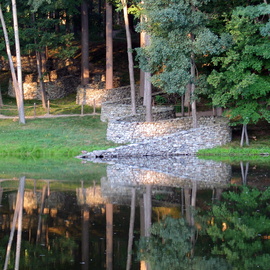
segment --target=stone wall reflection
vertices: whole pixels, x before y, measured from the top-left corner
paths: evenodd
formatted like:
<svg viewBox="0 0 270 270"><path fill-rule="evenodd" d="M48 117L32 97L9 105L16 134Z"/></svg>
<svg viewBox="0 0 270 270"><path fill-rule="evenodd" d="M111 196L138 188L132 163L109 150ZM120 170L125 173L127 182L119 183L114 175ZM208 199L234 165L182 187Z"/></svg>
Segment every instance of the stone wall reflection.
<svg viewBox="0 0 270 270"><path fill-rule="evenodd" d="M102 178L101 183L102 192L103 196L108 197L115 195L124 197L130 194L130 188L135 186L143 189L147 184L156 187L173 187L192 188L195 181L197 189L208 189L223 188L227 186L231 178L231 165L220 162L210 161L188 156L189 157L173 157L161 159L160 158L144 158L136 159L132 158L128 159L121 159L111 160L107 168L107 177Z"/></svg>

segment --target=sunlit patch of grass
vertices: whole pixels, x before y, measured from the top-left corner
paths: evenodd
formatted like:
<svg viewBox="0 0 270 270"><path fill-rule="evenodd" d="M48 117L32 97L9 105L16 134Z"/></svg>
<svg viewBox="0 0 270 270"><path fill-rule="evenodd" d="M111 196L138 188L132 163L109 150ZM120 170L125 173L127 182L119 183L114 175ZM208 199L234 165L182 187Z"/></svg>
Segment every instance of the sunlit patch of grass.
<svg viewBox="0 0 270 270"><path fill-rule="evenodd" d="M248 160L260 160L264 162L270 162L270 136L264 136L259 139L255 141L251 141L249 146L240 147L239 140L235 140L230 143L223 146L217 147L210 149L203 149L198 151L197 155L202 158L212 159L225 161Z"/></svg>
<svg viewBox="0 0 270 270"><path fill-rule="evenodd" d="M48 114L54 115L67 114L81 114L83 111L83 114L91 114L95 111L96 113L100 113L100 108L94 108L93 106L85 105L83 106L76 104L76 97L74 93L64 98L57 100L53 100L46 104L46 108L43 108L41 100L28 100L24 101L25 116L42 116ZM4 106L0 108L0 114L6 116L17 116L18 112L15 99L7 96L3 98L4 102ZM49 103L49 110L48 108Z"/></svg>
<svg viewBox="0 0 270 270"><path fill-rule="evenodd" d="M60 156L75 156L79 154L81 150L85 150L90 151L100 149L104 149L116 145L106 140L106 131L107 125L99 120L99 116L86 116L82 117L77 117L58 118L40 119L28 119L25 125L21 125L11 120L0 120L0 135L1 139L0 146L0 156L38 156L36 157L53 156L55 157Z"/></svg>

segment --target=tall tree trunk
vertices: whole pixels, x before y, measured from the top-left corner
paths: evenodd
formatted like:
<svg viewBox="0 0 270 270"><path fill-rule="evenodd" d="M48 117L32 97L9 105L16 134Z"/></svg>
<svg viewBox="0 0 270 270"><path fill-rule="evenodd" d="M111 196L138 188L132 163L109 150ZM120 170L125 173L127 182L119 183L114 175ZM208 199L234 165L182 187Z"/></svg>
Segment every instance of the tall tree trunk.
<svg viewBox="0 0 270 270"><path fill-rule="evenodd" d="M89 232L90 214L90 207L85 203L82 208L82 260L83 264L82 266L82 270L88 270L89 268Z"/></svg>
<svg viewBox="0 0 270 270"><path fill-rule="evenodd" d="M187 107L188 111L188 116L190 116L190 111L191 95L191 84L190 81L186 87L186 90L184 96L184 107Z"/></svg>
<svg viewBox="0 0 270 270"><path fill-rule="evenodd" d="M146 122L151 122L153 121L152 106L152 90L151 79L151 75L149 72L145 72L144 77L144 90L145 88L144 95L144 102L146 109Z"/></svg>
<svg viewBox="0 0 270 270"><path fill-rule="evenodd" d="M249 141L247 129L247 125L245 124L243 124L242 129L242 133L241 138L240 145L242 148L244 144L244 140L246 140L246 145L249 145Z"/></svg>
<svg viewBox="0 0 270 270"><path fill-rule="evenodd" d="M151 77L151 73L149 72L145 72L144 75L144 104L146 108L146 121L149 122L153 121L152 108L152 90ZM145 44L146 46L150 45L150 36L146 34L145 39Z"/></svg>
<svg viewBox="0 0 270 270"><path fill-rule="evenodd" d="M23 91L22 74L22 69L21 58L20 47L19 34L18 23L17 14L16 1L14 0L12 0L13 21L14 27L15 44L16 52L17 73L17 78L19 87L21 91Z"/></svg>
<svg viewBox="0 0 270 270"><path fill-rule="evenodd" d="M9 260L10 258L11 248L14 236L16 225L19 217L21 219L19 222L18 227L17 240L17 244L21 245L20 244L20 236L18 236L20 232L19 233L19 229L21 229L22 213L23 201L24 196L25 176L22 177L20 177L19 185L18 190L16 201L16 204L13 219L12 226L11 230L8 244L7 249L4 267L3 269L6 270L8 269ZM16 259L16 263L15 263L18 267L18 260L20 256L19 252L17 250ZM13 269L17 269L19 268L15 268ZM1 10L1 6L0 8ZM20 213L21 211L21 215Z"/></svg>
<svg viewBox="0 0 270 270"><path fill-rule="evenodd" d="M47 186L43 186L42 192L41 203L39 215L37 228L36 243L40 242L41 238L42 228L42 218L45 206L45 202L47 195Z"/></svg>
<svg viewBox="0 0 270 270"><path fill-rule="evenodd" d="M134 65L132 51L132 44L130 31L128 15L127 1L125 0L121 0L123 6L123 10L124 16L125 26L127 42L128 64L129 62L129 73L131 92L131 102L132 114L136 114L136 98L134 74Z"/></svg>
<svg viewBox="0 0 270 270"><path fill-rule="evenodd" d="M146 121L149 122L153 121L152 110L152 89L151 78L151 74L150 72L146 72L142 73L141 71L141 76L140 81L141 85L140 88L140 93L143 94L144 99L143 100L143 104L146 108ZM142 32L141 35L141 47L148 46L150 45L150 37L146 32ZM147 21L147 17L146 16L142 16L141 19L141 21ZM144 2L145 1L141 1L142 5Z"/></svg>
<svg viewBox="0 0 270 270"><path fill-rule="evenodd" d="M18 219L17 239L16 251L15 264L14 270L19 270L20 254L21 250L22 232L22 222L23 214L24 196L24 190L25 180L25 176L20 178L19 192L20 196Z"/></svg>
<svg viewBox="0 0 270 270"><path fill-rule="evenodd" d="M152 186L148 184L147 186L146 184L146 191L143 195L144 205L144 221L145 237L150 237L150 231L152 223Z"/></svg>
<svg viewBox="0 0 270 270"><path fill-rule="evenodd" d="M42 73L42 67L43 69L42 62L42 55L37 49L37 42L35 38L34 41L34 42L36 46L36 56L37 68L38 74L40 85L41 97L42 101L42 105L45 110L46 108L47 102L45 86ZM35 22L35 12L34 14L33 12L32 17L33 22Z"/></svg>
<svg viewBox="0 0 270 270"><path fill-rule="evenodd" d="M82 23L81 36L81 53L82 51L81 58L81 84L84 86L88 84L89 82L89 29L88 10L88 2L85 0L83 0L81 6L81 19Z"/></svg>
<svg viewBox="0 0 270 270"><path fill-rule="evenodd" d="M12 1L13 20L14 26L15 44L16 50L17 73L17 78L19 90L19 105L20 103L19 110L19 122L23 124L25 124L24 108L23 101L23 90L22 73L21 56L20 49L19 32L17 14L16 2L17 1L13 0Z"/></svg>
<svg viewBox="0 0 270 270"><path fill-rule="evenodd" d="M106 89L112 89L113 87L113 25L112 4L107 1L106 2Z"/></svg>
<svg viewBox="0 0 270 270"><path fill-rule="evenodd" d="M106 270L113 270L113 204L107 203L106 204Z"/></svg>
<svg viewBox="0 0 270 270"><path fill-rule="evenodd" d="M19 87L17 78L16 73L12 59L8 35L5 23L4 18L2 11L1 4L0 7L0 18L4 34L5 41L6 45L6 49L10 66L13 84L14 90L15 88L16 99L19 117L19 122L23 124L25 124L24 106L23 99L23 93Z"/></svg>
<svg viewBox="0 0 270 270"><path fill-rule="evenodd" d="M3 103L2 95L1 86L0 87L0 108L3 107L4 104Z"/></svg>
<svg viewBox="0 0 270 270"><path fill-rule="evenodd" d="M36 55L37 67L39 79L40 85L41 97L42 101L42 105L45 110L47 107L47 102L46 91L44 82L41 69L42 69L42 63L41 65L42 60L41 59L41 55L39 51L36 51Z"/></svg>
<svg viewBox="0 0 270 270"><path fill-rule="evenodd" d="M249 167L249 163L248 161L245 165L245 168L242 160L240 163L240 164L242 179L243 185L246 185L247 183L247 179Z"/></svg>
<svg viewBox="0 0 270 270"><path fill-rule="evenodd" d="M197 112L196 108L195 91L195 82L194 84L195 76L195 65L194 54L192 54L191 57L191 80L192 80L190 84L191 99L192 117L193 128L197 128Z"/></svg>
<svg viewBox="0 0 270 270"><path fill-rule="evenodd" d="M131 268L132 250L133 241L134 235L134 231L135 213L135 206L136 192L135 188L132 188L131 206L130 221L129 231L128 246L128 252L127 259L126 270L128 270Z"/></svg>
<svg viewBox="0 0 270 270"><path fill-rule="evenodd" d="M144 90L145 83L144 85L145 79L145 73L141 68L140 71L140 97L144 97L144 91L145 89ZM141 32L140 35L140 47L145 47L145 34L146 34L145 32ZM143 18L141 15L141 20L142 22Z"/></svg>

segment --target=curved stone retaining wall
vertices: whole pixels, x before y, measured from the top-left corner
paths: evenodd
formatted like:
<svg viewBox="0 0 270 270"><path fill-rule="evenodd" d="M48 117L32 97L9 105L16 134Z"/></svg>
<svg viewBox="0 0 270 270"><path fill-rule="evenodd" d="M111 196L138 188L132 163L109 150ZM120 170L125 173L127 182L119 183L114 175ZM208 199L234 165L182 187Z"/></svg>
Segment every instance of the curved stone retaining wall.
<svg viewBox="0 0 270 270"><path fill-rule="evenodd" d="M144 140L140 142L105 150L90 152L82 157L92 159L99 158L110 158L125 157L160 156L190 155L192 155L201 149L211 148L225 144L231 141L231 130L228 125L216 124L207 126L203 126L199 128L194 128L187 130L178 131L172 134ZM121 132L128 132L128 128ZM121 136L117 139L121 140Z"/></svg>
<svg viewBox="0 0 270 270"><path fill-rule="evenodd" d="M153 107L154 122L145 122L145 112L143 106L138 106L137 115L131 115L130 96L130 86L101 91L101 89L96 90L102 95L99 96L89 92L87 88L81 89L81 93L77 96L82 100L76 102L90 102L90 99L95 99L98 105L97 99L102 105L101 121L108 121L107 135L107 139L116 143L124 144L129 142L132 145L122 146L112 149L101 151L94 151L85 155L84 158L95 158L99 157L106 158L122 157L163 156L190 155L196 153L199 149L211 148L225 144L231 141L231 130L228 125L228 119L221 117L198 117L198 123L199 127L195 129L192 126L192 117L175 118L175 113L172 107Z"/></svg>
<svg viewBox="0 0 270 270"><path fill-rule="evenodd" d="M123 104L123 102L119 103L105 102L106 103L102 103L101 114L101 121L105 122L108 121L113 121L113 120L121 118L120 122L121 121L130 122L138 122L145 121L146 114L145 107L143 106L137 106L136 109L136 115L132 116L131 113L132 113L130 104ZM175 114L174 107L172 106L156 106L152 108L153 116L153 121L156 121L166 119L171 119L175 118ZM137 104L139 103L138 101Z"/></svg>
<svg viewBox="0 0 270 270"><path fill-rule="evenodd" d="M75 77L71 75L67 76L65 76L60 79L58 79L54 81L48 82L44 82L47 98L51 100L62 98L66 96L71 93L74 93L79 82L78 78ZM24 95L24 99L27 100L37 99L41 100L41 91L40 84L36 82L27 82L27 81L23 83ZM8 95L12 97L15 97L15 91L11 81L9 83Z"/></svg>
<svg viewBox="0 0 270 270"><path fill-rule="evenodd" d="M180 131L184 131L188 133L191 133L190 136L193 137L194 129L192 129L192 117L186 117L164 120L153 122L134 122L132 117L128 117L117 120L108 122L107 135L107 139L116 143L131 143L145 141L146 139L150 139L172 134ZM195 134L195 140L216 140L218 137L218 142L215 142L215 144L220 145L229 141L231 137L231 133L228 127L228 119L221 117L201 117L197 120L200 128L207 127L212 127L212 134L207 135L209 139L205 138L201 138ZM194 130L199 133L199 128ZM171 117L165 117L168 118L173 118Z"/></svg>
<svg viewBox="0 0 270 270"><path fill-rule="evenodd" d="M102 103L108 101L113 102L117 102L121 101L122 102L126 99L130 99L130 86L126 86L112 89L96 88L96 86L93 87L90 83L89 85L85 87L79 86L77 89L76 103L79 104L85 104L91 106L92 106L95 101L95 105L100 107ZM136 92L139 92L139 88L140 87L136 86Z"/></svg>

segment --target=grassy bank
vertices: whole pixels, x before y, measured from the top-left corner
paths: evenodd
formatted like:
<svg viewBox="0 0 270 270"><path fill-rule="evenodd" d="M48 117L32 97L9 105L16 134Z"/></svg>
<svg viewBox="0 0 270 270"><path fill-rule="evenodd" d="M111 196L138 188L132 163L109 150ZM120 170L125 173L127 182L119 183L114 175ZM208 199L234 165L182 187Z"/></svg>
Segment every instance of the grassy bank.
<svg viewBox="0 0 270 270"><path fill-rule="evenodd" d="M15 123L11 120L0 120L0 131L1 135L0 148L0 157L14 156L51 157L73 157L79 154L81 150L85 150L90 151L98 149L102 149L110 147L115 145L106 140L106 131L107 125L99 121L99 116L86 116L82 117L51 118L47 119L28 119L26 125L21 125L16 121Z"/></svg>
<svg viewBox="0 0 270 270"><path fill-rule="evenodd" d="M97 164L89 162L85 163L81 162L81 160L73 158L66 158L64 157L52 159L53 158L20 157L11 157L1 157L0 162L1 187L13 186L17 187L18 185L15 180L22 176L26 176L26 179L35 179L44 182L44 180L62 180L64 185L66 181L69 183L73 182L77 184L82 181L87 185L94 181L98 184L102 176L106 176L106 164ZM3 179L8 179L12 181L3 181Z"/></svg>
<svg viewBox="0 0 270 270"><path fill-rule="evenodd" d="M232 161L257 160L263 162L270 162L270 136L265 135L261 137L255 141L255 140L251 141L249 146L240 147L239 142L239 138L235 138L232 142L226 145L209 149L205 149L198 151L198 156L202 158L209 159L219 160L224 161Z"/></svg>

